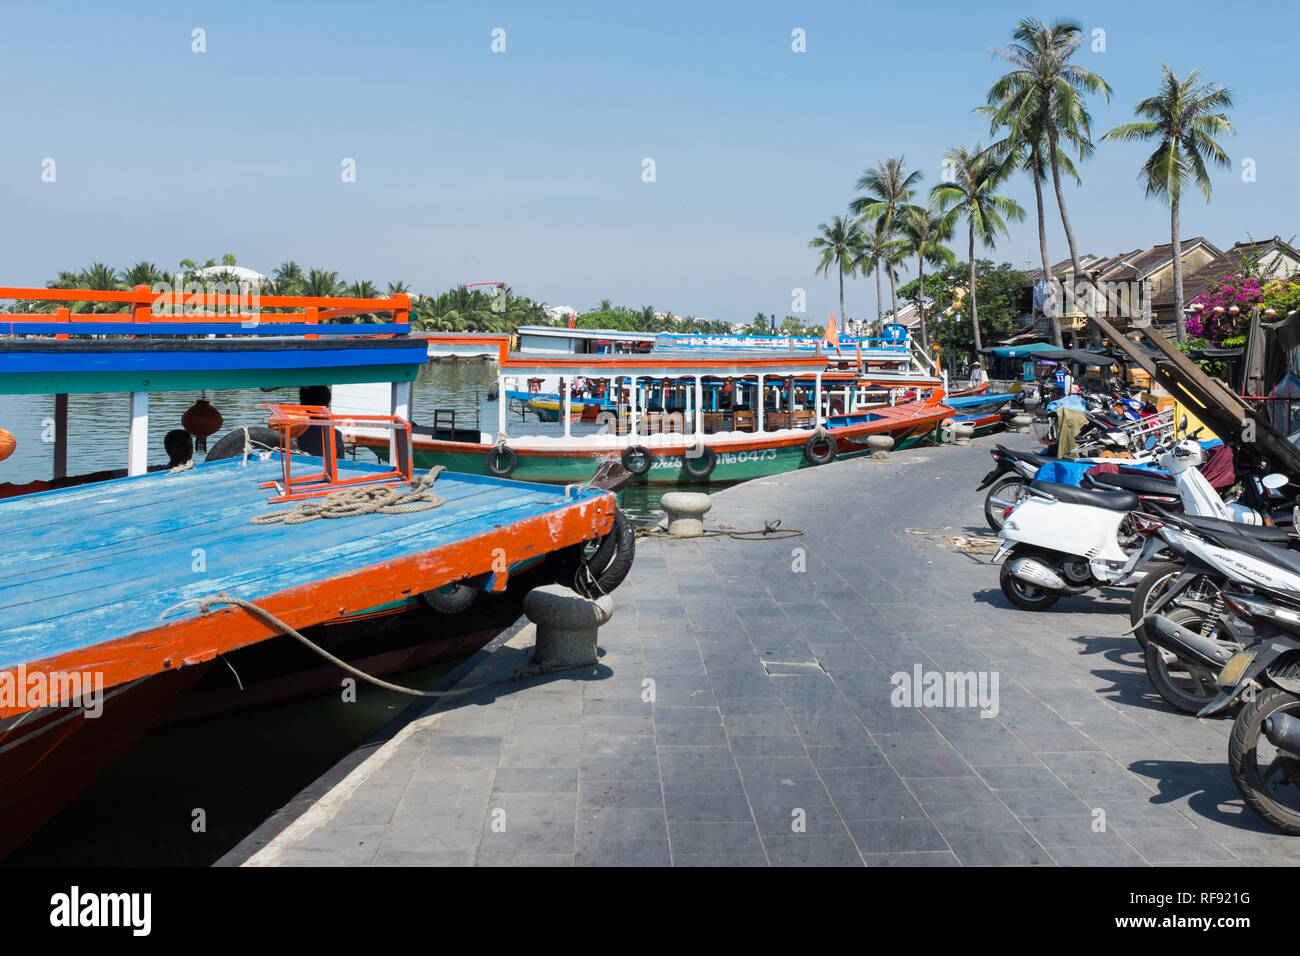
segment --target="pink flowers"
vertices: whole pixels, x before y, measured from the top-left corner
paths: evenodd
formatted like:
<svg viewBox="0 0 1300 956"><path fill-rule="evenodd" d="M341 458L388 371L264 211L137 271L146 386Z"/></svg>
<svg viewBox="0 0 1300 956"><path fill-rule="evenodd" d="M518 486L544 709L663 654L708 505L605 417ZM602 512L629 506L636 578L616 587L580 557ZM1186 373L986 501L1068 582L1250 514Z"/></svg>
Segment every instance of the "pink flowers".
<svg viewBox="0 0 1300 956"><path fill-rule="evenodd" d="M1192 300L1192 304L1200 304L1202 309L1189 315L1186 322L1187 332L1191 337L1207 339L1213 345L1221 345L1224 340L1243 334L1249 323L1250 310L1261 301L1263 292L1259 278L1230 275L1225 277L1213 288ZM1231 311L1235 306L1236 314Z"/></svg>

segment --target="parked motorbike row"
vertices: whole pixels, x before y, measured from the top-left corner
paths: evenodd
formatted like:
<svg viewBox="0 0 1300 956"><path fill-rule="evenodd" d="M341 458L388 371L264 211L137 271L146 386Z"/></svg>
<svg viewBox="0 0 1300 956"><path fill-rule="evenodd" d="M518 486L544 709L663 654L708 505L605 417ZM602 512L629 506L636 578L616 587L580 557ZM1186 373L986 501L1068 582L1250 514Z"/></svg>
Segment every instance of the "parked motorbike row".
<svg viewBox="0 0 1300 956"><path fill-rule="evenodd" d="M1143 650L1147 678L1160 697L1180 711L1206 716L1237 708L1228 751L1233 779L1249 807L1286 832L1300 835L1300 539L1295 536L1300 510L1294 503L1299 488L1284 475L1269 474L1269 464L1250 445L1208 451L1193 435L1166 445L1148 437L1142 460L1071 462L995 448L995 468L984 478L986 516L1003 540L992 561L999 566L1001 591L1017 609L1042 612L1064 597L1103 587L1131 587L1130 628ZM1206 476L1212 456L1235 454L1235 473L1217 489ZM1077 473L1078 484L1039 480L1039 474Z"/></svg>

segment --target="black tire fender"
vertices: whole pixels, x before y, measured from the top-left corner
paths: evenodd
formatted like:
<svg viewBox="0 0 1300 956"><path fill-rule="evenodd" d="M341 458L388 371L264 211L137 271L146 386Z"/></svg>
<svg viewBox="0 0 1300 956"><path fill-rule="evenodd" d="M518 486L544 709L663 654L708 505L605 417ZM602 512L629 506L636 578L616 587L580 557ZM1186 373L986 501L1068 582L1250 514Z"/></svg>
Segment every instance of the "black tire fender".
<svg viewBox="0 0 1300 956"><path fill-rule="evenodd" d="M688 476L697 481L706 480L713 472L717 463L717 453L703 444L682 452L683 469Z"/></svg>
<svg viewBox="0 0 1300 956"><path fill-rule="evenodd" d="M445 614L456 614L468 609L476 599L478 591L460 582L418 594L417 600L432 610Z"/></svg>
<svg viewBox="0 0 1300 956"><path fill-rule="evenodd" d="M499 444L488 450L485 456L486 464L489 474L501 478L509 477L514 471L517 465L518 458L514 450L503 444ZM503 455L505 459L504 465L500 460Z"/></svg>
<svg viewBox="0 0 1300 956"><path fill-rule="evenodd" d="M652 466L653 458L648 448L640 445L632 445L622 451L621 458L621 464L628 472L638 477L646 474Z"/></svg>
<svg viewBox="0 0 1300 956"><path fill-rule="evenodd" d="M815 466L829 463L835 459L838 450L836 440L826 432L812 434L803 445L803 455L808 463ZM826 445L826 450L822 453L815 450L822 445Z"/></svg>
<svg viewBox="0 0 1300 956"><path fill-rule="evenodd" d="M232 430L208 448L204 461L210 462L243 456L245 442L245 429L241 427ZM247 427L248 438L255 450L266 450L262 447L278 450L281 446L281 437L279 433L263 425L256 425Z"/></svg>

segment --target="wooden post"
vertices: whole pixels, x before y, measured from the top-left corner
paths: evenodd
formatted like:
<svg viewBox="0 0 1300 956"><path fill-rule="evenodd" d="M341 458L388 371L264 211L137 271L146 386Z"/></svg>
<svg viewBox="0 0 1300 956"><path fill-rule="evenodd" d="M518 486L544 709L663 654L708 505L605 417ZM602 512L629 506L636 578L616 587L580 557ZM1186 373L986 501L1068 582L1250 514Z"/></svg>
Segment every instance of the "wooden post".
<svg viewBox="0 0 1300 956"><path fill-rule="evenodd" d="M53 478L60 479L67 477L67 443L68 421L68 393L59 393L55 395Z"/></svg>
<svg viewBox="0 0 1300 956"><path fill-rule="evenodd" d="M410 382L392 382L391 386L390 403L390 414L409 422L411 418L411 397L412 387ZM390 434L390 461L397 470L408 472L411 464L406 460L411 451L405 439L405 432L399 433L395 428ZM328 440L332 442L332 435Z"/></svg>
<svg viewBox="0 0 1300 956"><path fill-rule="evenodd" d="M144 475L147 470L149 392L132 392L130 396L130 424L128 442L128 476Z"/></svg>

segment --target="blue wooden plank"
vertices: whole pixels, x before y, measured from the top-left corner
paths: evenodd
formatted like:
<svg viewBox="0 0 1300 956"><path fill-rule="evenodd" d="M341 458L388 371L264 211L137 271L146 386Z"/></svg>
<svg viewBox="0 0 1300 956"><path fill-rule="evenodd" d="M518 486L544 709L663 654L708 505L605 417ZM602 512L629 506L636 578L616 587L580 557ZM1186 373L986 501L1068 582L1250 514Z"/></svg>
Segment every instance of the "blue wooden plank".
<svg viewBox="0 0 1300 956"><path fill-rule="evenodd" d="M164 335L197 336L215 335L225 337L278 336L315 334L325 336L407 335L410 331L410 323L369 323L347 324L325 323L316 324L298 323L237 324L227 323L171 323L162 320L143 323L125 322L44 322L20 321L0 322L0 334L41 336L60 335L123 335L141 337Z"/></svg>
<svg viewBox="0 0 1300 956"><path fill-rule="evenodd" d="M543 514L573 500L560 489L467 475L443 476L434 488L449 502L440 509L403 516L371 516L290 526L253 526L247 519L270 508L256 482L279 473L278 462L258 462L245 472L236 460L202 467L186 474L196 490L161 507L138 504L136 492L149 485L159 486L178 476L161 473L0 503L0 528L10 512L44 511L49 503L63 506L71 516L113 498L128 529L107 528L108 541L98 540L93 532L69 537L66 521L60 531L62 550L48 547L40 538L6 533L6 571L0 593L0 668L115 639L154 625L159 612L182 598L227 589L252 599L403 556L417 554L496 529L523 518ZM185 520L185 512L209 502L222 517L206 531ZM192 572L191 548L205 546L209 564L203 576ZM590 490L579 497L595 497L601 493Z"/></svg>
<svg viewBox="0 0 1300 956"><path fill-rule="evenodd" d="M427 360L427 346L417 343L408 348L366 348L363 342L343 348L315 349L292 348L278 349L175 350L157 349L124 352L82 351L52 348L48 351L13 351L0 348L0 373L46 374L51 373L128 373L174 371L218 371L324 369L366 366L419 365Z"/></svg>

